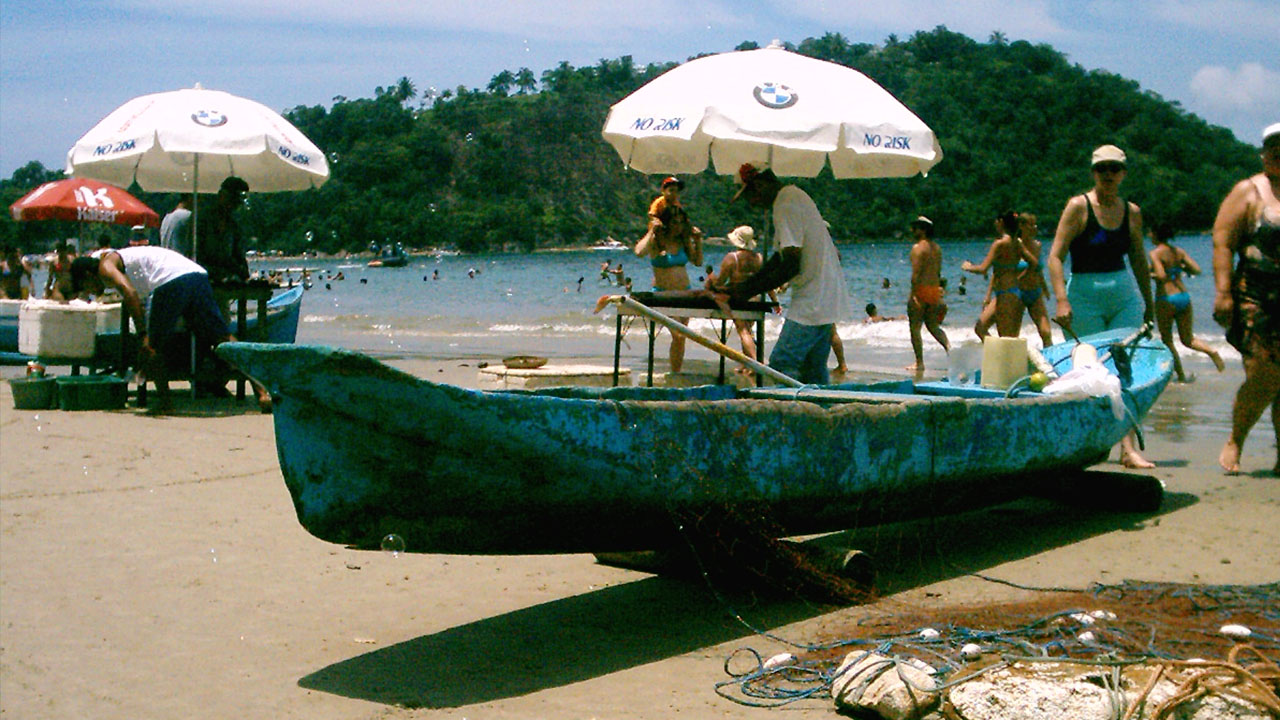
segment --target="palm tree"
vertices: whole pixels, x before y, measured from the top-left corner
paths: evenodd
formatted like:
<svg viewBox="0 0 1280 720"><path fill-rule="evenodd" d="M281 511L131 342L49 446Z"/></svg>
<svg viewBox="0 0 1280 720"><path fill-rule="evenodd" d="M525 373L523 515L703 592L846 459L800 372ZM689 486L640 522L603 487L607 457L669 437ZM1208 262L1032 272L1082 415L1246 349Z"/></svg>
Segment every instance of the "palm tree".
<svg viewBox="0 0 1280 720"><path fill-rule="evenodd" d="M507 96L515 80L514 74L508 70L503 70L493 77L487 87L488 91L493 94L503 96Z"/></svg>
<svg viewBox="0 0 1280 720"><path fill-rule="evenodd" d="M402 76L397 82L395 86L395 92L398 100L403 103L417 96L417 91L415 86L411 79L406 76Z"/></svg>
<svg viewBox="0 0 1280 720"><path fill-rule="evenodd" d="M522 67L517 71L514 81L519 90L519 94L525 94L534 92L536 90L537 82L536 78L530 69L526 67Z"/></svg>

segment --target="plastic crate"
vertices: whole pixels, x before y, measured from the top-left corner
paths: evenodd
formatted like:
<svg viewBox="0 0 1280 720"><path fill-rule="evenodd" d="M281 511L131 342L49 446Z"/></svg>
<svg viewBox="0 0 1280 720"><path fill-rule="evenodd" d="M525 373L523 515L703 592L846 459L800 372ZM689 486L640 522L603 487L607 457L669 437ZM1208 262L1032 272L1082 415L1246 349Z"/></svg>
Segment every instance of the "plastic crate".
<svg viewBox="0 0 1280 720"><path fill-rule="evenodd" d="M49 409L57 407L57 392L56 379L52 377L36 377L32 378L10 378L8 382L13 396L15 409L24 410L38 410Z"/></svg>
<svg viewBox="0 0 1280 720"><path fill-rule="evenodd" d="M61 377L56 379L60 409L72 411L85 410L106 410L123 408L126 404L128 383L120 378L108 375L79 376Z"/></svg>

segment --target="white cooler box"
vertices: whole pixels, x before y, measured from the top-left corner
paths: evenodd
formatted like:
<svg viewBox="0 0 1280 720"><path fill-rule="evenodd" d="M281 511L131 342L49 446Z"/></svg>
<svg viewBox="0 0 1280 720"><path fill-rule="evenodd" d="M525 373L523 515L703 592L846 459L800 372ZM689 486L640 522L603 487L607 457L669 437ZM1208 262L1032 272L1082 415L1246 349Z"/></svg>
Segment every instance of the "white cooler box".
<svg viewBox="0 0 1280 720"><path fill-rule="evenodd" d="M93 358L95 347L95 335L99 328L111 327L111 314L114 308L114 327L119 328L119 305L112 306L75 301L68 303L45 300L28 300L21 306L19 318L19 352L28 355L51 358L84 359Z"/></svg>
<svg viewBox="0 0 1280 720"><path fill-rule="evenodd" d="M0 299L0 317L9 318L18 318L22 304L27 301L14 299L6 299Z"/></svg>

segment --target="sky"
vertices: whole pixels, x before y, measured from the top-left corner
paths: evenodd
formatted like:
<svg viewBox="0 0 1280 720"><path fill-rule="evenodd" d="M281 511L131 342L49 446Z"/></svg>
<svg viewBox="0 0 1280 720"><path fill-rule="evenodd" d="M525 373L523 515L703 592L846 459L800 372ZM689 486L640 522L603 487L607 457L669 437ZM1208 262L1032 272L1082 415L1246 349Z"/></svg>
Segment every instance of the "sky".
<svg viewBox="0 0 1280 720"><path fill-rule="evenodd" d="M134 96L200 85L247 97L280 111L303 105L331 107L334 97L373 97L376 89L407 75L419 89L484 88L496 73L528 67L537 76L565 61L577 67L630 55L637 64L686 60L696 54L729 51L746 40L765 45L774 39L795 43L833 31L853 42L880 44L892 33L903 39L941 25L985 43L997 30L1008 39L1050 44L1076 65L1123 75L1213 124L1228 128L1243 142L1259 146L1262 127L1280 120L1280 7L1275 0L795 0L652 0L637 4L606 0L311 0L307 3L249 0L0 0L0 178L33 160L60 170L71 145L108 113Z"/></svg>

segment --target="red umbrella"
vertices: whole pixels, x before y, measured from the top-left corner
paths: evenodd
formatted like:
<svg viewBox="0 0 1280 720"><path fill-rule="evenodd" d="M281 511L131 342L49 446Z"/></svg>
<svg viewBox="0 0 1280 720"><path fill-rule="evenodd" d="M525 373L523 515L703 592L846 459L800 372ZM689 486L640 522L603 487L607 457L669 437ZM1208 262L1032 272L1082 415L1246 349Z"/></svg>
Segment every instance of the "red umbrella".
<svg viewBox="0 0 1280 720"><path fill-rule="evenodd" d="M159 215L126 191L112 185L86 178L70 178L43 184L11 205L12 218L19 221L56 219L77 222L88 222L127 225L159 226Z"/></svg>

